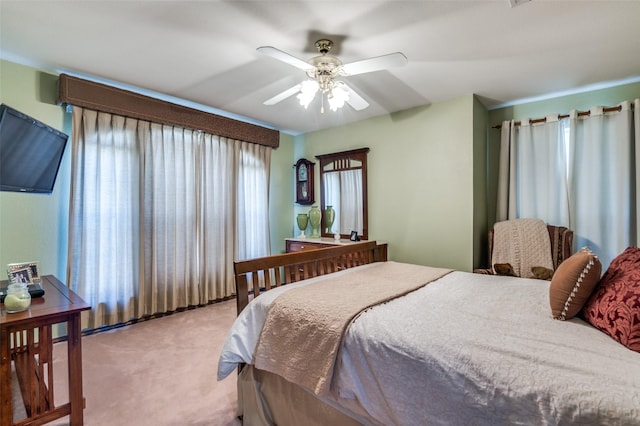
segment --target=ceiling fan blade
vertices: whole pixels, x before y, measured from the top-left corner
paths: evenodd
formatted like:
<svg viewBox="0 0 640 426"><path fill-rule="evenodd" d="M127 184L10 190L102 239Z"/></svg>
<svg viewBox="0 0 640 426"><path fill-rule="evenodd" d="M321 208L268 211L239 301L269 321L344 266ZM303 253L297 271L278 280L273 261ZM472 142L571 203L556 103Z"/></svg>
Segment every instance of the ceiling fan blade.
<svg viewBox="0 0 640 426"><path fill-rule="evenodd" d="M262 103L265 105L272 105L276 104L293 95L299 92L301 88L301 84L297 84L297 85L290 88L265 101Z"/></svg>
<svg viewBox="0 0 640 426"><path fill-rule="evenodd" d="M357 111L363 110L369 106L369 103L365 100L358 94L349 86L345 83L341 81L340 86L346 90L349 96L346 102L353 108Z"/></svg>
<svg viewBox="0 0 640 426"><path fill-rule="evenodd" d="M405 55L400 52L397 52L385 55L362 60L342 65L342 70L343 74L348 76L372 72L405 65L408 61Z"/></svg>
<svg viewBox="0 0 640 426"><path fill-rule="evenodd" d="M256 48L258 51L264 54L300 69L307 71L308 70L313 69L313 66L306 62L289 54L274 47L270 46L264 46Z"/></svg>

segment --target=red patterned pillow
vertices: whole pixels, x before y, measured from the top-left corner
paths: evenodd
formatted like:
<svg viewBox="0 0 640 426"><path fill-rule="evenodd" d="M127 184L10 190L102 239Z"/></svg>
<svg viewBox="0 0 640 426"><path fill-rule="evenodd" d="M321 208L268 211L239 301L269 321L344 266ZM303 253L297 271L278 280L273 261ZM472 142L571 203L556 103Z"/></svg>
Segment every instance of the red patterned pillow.
<svg viewBox="0 0 640 426"><path fill-rule="evenodd" d="M629 247L612 261L602 278L599 285L585 305L583 311L584 319L630 349L640 353L640 247Z"/></svg>

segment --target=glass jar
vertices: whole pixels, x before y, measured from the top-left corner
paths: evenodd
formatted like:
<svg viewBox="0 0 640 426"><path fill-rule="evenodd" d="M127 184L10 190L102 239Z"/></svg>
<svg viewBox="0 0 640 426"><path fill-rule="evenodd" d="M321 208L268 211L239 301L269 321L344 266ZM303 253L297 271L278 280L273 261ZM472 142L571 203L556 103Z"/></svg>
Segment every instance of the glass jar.
<svg viewBox="0 0 640 426"><path fill-rule="evenodd" d="M8 313L15 313L24 311L28 309L31 303L31 296L28 290L27 284L23 283L15 283L9 285L7 289L7 293L4 300L4 304L5 308Z"/></svg>

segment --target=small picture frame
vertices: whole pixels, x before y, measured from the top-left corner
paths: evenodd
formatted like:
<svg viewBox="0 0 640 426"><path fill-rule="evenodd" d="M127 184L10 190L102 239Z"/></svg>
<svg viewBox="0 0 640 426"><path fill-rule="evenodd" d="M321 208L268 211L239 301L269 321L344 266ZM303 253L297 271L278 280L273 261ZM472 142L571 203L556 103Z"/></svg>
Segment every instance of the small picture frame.
<svg viewBox="0 0 640 426"><path fill-rule="evenodd" d="M8 264L7 267L8 279L11 284L16 283L40 283L39 266L38 262L24 262L22 263L16 263Z"/></svg>
<svg viewBox="0 0 640 426"><path fill-rule="evenodd" d="M350 238L351 241L360 241L357 231L351 231Z"/></svg>

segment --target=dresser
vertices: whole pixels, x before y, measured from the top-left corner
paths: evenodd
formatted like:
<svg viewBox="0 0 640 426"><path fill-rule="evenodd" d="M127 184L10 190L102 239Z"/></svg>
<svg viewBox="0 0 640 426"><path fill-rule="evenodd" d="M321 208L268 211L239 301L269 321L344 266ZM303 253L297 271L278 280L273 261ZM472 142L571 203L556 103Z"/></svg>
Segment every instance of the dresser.
<svg viewBox="0 0 640 426"><path fill-rule="evenodd" d="M349 245L360 244L368 241L362 241L356 242L346 239L335 240L334 238L320 237L322 238L285 238L285 250L287 253L326 248L333 246L344 245ZM387 261L387 243L378 242L377 244L376 261Z"/></svg>

